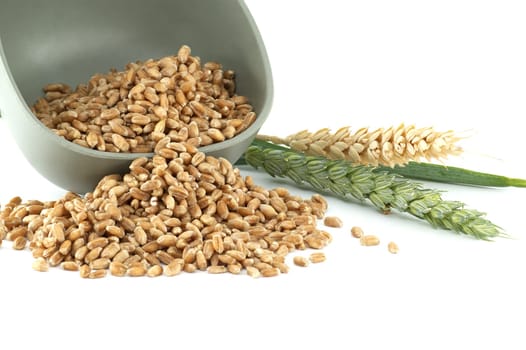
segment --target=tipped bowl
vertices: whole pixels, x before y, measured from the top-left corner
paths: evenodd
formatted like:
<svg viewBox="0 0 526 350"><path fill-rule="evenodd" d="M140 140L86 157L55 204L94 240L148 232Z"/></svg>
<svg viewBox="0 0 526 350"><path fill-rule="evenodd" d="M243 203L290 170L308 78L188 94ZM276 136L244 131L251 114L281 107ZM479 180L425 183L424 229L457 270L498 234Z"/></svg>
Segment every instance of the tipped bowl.
<svg viewBox="0 0 526 350"><path fill-rule="evenodd" d="M78 193L90 192L103 176L115 173L124 173L133 159L150 154L102 152L82 147L57 136L37 119L29 108L42 94L42 86L54 82L63 82L73 86L86 81L94 74L107 72L112 67L122 68L128 62L176 54L179 47L184 44L191 46L193 54L199 56L203 62L215 61L236 72L236 93L248 97L257 115L256 121L247 129L231 139L199 148L205 153L235 162L251 143L270 112L273 95L271 70L264 44L251 14L242 0L199 0L195 1L173 0L153 0L149 1L129 0L82 0L78 1L56 0L4 0L0 6L0 111L23 154L37 171L50 181L63 188Z"/></svg>

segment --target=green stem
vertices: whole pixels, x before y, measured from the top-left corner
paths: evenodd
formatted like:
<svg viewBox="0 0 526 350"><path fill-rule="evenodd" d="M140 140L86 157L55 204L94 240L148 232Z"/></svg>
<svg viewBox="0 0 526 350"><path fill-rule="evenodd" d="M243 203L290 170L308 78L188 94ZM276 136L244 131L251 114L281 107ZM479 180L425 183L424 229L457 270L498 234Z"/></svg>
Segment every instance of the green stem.
<svg viewBox="0 0 526 350"><path fill-rule="evenodd" d="M404 176L410 178L425 180L448 183L453 183L467 185L495 187L506 187L510 186L517 187L526 187L526 179L512 178L499 175L484 173L456 167L427 163L415 162L410 162L403 166L396 166L392 168L381 166L377 168L380 171L386 171Z"/></svg>
<svg viewBox="0 0 526 350"><path fill-rule="evenodd" d="M346 200L353 198L363 201L368 201L373 205L381 210L388 210L393 208L401 212L406 212L418 218L425 220L435 227L439 227L461 233L480 239L486 240L505 235L499 227L484 218L484 214L475 210L465 209L463 203L455 201L447 201L442 198L439 191L424 188L420 185L398 175L376 170L372 167L360 165L353 165L346 161L340 160L329 160L323 157L310 156L262 141L258 141L253 143L245 153L243 161L257 169L262 168L272 176L289 178L300 185L308 185L318 192L331 194Z"/></svg>

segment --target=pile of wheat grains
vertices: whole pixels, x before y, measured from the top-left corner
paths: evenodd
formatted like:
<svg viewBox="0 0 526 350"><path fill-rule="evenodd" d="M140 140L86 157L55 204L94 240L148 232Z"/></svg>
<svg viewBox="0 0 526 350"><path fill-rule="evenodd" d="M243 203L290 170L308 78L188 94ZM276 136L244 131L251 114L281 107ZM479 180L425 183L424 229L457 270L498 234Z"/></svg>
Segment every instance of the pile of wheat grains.
<svg viewBox="0 0 526 350"><path fill-rule="evenodd" d="M126 175L109 175L103 178L93 191L84 196L68 193L61 199L49 202L33 201L24 202L18 197L12 199L0 212L0 240L4 238L13 241L13 248L23 250L28 244L34 258L33 269L46 272L49 267L60 266L66 270L79 271L83 278L97 278L106 276L108 271L115 276L170 276L200 270L212 273L245 273L254 277L269 277L288 272L285 257L291 252L308 248L321 249L331 241L331 234L317 227L317 220L323 217L327 209L327 201L317 194L306 200L291 194L284 188L268 190L256 185L249 176L245 177L225 159L207 156L190 143L174 142L167 136L157 141L153 158L140 157L133 161Z"/></svg>
<svg viewBox="0 0 526 350"><path fill-rule="evenodd" d="M93 191L83 196L71 193L56 201L23 200L17 196L0 209L0 245L3 239L12 241L12 248L19 250L30 249L34 258L33 269L41 272L57 265L68 271L79 271L84 278L101 278L109 273L115 276L173 276L183 272L204 271L269 277L288 272L285 257L293 251L309 248L321 249L331 241L331 234L317 228L317 220L323 217L327 209L327 201L317 193L308 200L292 195L284 188L268 190L256 185L250 177L245 177L225 159L205 155L198 147L232 138L252 124L257 117L246 97L235 94L234 72L214 62L200 63L199 57L191 56L189 46L182 46L176 55L128 64L125 70L93 75L87 84L81 84L73 91L62 82L44 86L45 96L37 101L32 109L37 118L59 136L79 145L100 151L113 152L154 153L153 158L140 157L131 162L128 174L104 176ZM325 260L323 255L313 255L311 260L317 262Z"/></svg>
<svg viewBox="0 0 526 350"><path fill-rule="evenodd" d="M47 84L43 89L46 96L37 100L31 110L41 122L60 136L79 145L100 151L117 152L152 153L157 142L167 136L174 142L185 142L199 147L232 138L250 126L256 120L256 115L247 97L236 94L236 88L234 71L223 69L222 65L216 62L208 62L201 64L199 57L191 55L190 46L183 45L179 50L177 55L137 62L128 63L123 71L112 70L106 74L94 74L86 84L79 84L74 91L67 85L62 83Z"/></svg>

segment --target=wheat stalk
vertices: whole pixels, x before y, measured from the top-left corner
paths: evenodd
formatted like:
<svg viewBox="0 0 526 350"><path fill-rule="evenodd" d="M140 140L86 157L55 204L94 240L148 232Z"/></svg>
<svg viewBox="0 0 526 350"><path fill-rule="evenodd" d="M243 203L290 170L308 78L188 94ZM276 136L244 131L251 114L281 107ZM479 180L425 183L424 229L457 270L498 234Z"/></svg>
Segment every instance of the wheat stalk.
<svg viewBox="0 0 526 350"><path fill-rule="evenodd" d="M345 159L354 163L391 166L405 164L411 160L428 159L443 159L450 155L458 155L463 151L456 143L461 139L453 131L439 132L430 127L418 128L412 125L408 126L402 124L397 127L381 128L371 131L367 128L362 128L351 134L351 127L343 127L332 134L328 128L321 129L313 133L306 130L293 134L285 138L263 135L258 135L258 139L286 145L295 150L311 155L317 155L332 159Z"/></svg>
<svg viewBox="0 0 526 350"><path fill-rule="evenodd" d="M480 239L486 240L505 235L500 228L485 218L483 213L465 208L463 203L458 201L447 201L442 198L439 191L424 188L419 184L398 175L376 170L373 166L356 165L344 160L332 160L319 156L310 156L262 141L256 140L245 153L244 161L255 168L262 168L272 176L286 177L301 185L307 184L317 191L331 194L344 199L354 198L363 201L368 200L376 207L383 211L388 211L392 208L402 212L406 212L416 217L427 221L433 226L465 234Z"/></svg>

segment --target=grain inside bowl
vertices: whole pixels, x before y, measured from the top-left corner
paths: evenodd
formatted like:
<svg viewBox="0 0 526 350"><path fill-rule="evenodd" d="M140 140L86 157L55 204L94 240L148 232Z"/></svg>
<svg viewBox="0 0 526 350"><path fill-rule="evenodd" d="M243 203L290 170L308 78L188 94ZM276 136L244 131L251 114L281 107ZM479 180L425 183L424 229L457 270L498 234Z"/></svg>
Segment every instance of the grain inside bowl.
<svg viewBox="0 0 526 350"><path fill-rule="evenodd" d="M174 142L185 142L198 147L230 139L250 126L256 120L256 115L246 96L236 95L235 79L233 70L224 70L221 64L216 62L208 62L201 64L199 57L192 56L189 46L183 45L179 50L177 55L137 62L128 63L123 71L112 70L105 74L94 74L86 84L79 84L74 91L68 85L60 83L51 83L44 87L45 96L37 100L32 107L33 112L41 122L60 136L79 145L100 151L115 152L152 153L157 142L167 136Z"/></svg>

